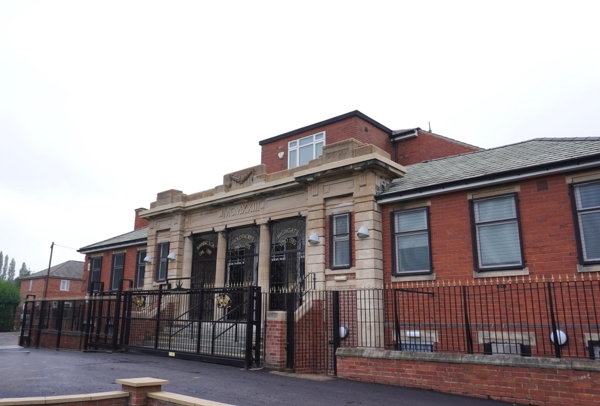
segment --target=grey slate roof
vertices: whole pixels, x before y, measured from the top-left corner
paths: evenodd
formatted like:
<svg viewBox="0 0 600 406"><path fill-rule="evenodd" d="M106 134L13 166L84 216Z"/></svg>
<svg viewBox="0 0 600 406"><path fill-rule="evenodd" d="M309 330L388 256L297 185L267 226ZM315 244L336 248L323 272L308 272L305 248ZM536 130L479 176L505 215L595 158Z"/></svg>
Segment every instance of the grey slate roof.
<svg viewBox="0 0 600 406"><path fill-rule="evenodd" d="M50 278L73 279L77 280L81 280L83 276L84 268L84 261L79 261L70 260L51 267L50 270ZM37 279L46 277L48 271L47 268L41 271L36 272L28 276L21 278L21 280L33 279Z"/></svg>
<svg viewBox="0 0 600 406"><path fill-rule="evenodd" d="M77 251L83 254L117 248L143 244L147 239L147 227L144 227L97 243L95 243L81 248Z"/></svg>
<svg viewBox="0 0 600 406"><path fill-rule="evenodd" d="M575 137L573 138L539 138L510 145L432 160L407 166L405 177L394 180L386 190L379 194L378 198L382 199L427 189L438 188L459 183L466 184L478 181L490 180L497 177L521 174L552 167L558 167L573 164L587 160L600 159L600 137Z"/></svg>

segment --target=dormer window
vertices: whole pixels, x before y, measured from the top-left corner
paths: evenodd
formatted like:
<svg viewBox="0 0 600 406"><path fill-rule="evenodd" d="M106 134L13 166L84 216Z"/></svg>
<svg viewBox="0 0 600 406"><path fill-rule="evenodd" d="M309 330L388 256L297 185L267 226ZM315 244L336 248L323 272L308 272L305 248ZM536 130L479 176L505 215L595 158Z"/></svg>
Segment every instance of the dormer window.
<svg viewBox="0 0 600 406"><path fill-rule="evenodd" d="M288 142L288 167L289 169L308 164L308 162L322 155L323 147L325 144L325 133L324 131L296 140Z"/></svg>

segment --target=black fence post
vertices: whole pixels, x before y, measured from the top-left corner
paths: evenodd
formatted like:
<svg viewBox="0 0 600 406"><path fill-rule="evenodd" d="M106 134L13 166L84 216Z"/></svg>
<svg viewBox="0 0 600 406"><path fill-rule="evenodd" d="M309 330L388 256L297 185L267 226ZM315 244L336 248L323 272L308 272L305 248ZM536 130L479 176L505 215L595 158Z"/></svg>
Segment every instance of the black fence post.
<svg viewBox="0 0 600 406"><path fill-rule="evenodd" d="M161 304L162 300L163 288L164 287L170 286L166 284L159 285L159 287L157 305L156 318L155 335L155 339L154 348L157 349L158 347L159 338L160 326L160 320Z"/></svg>
<svg viewBox="0 0 600 406"><path fill-rule="evenodd" d="M262 334L262 295L260 286L254 287L254 312L255 316L253 317L256 330L254 348L254 362L256 367L260 367L261 363Z"/></svg>
<svg viewBox="0 0 600 406"><path fill-rule="evenodd" d="M552 327L551 337L553 337L553 344L555 352L555 358L562 358L560 343L559 345L559 338L557 332L557 327L555 315L554 310L554 306L552 292L552 282L547 282L548 297L550 314Z"/></svg>
<svg viewBox="0 0 600 406"><path fill-rule="evenodd" d="M246 290L247 297L246 324L245 354L245 369L250 369L252 366L253 355L252 348L252 344L254 324L254 286L249 285Z"/></svg>
<svg viewBox="0 0 600 406"><path fill-rule="evenodd" d="M62 332L63 315L64 311L64 307L65 301L61 300L62 301L58 301L58 305L57 316L55 323L56 331L57 329L56 349L57 351L60 347L60 343Z"/></svg>
<svg viewBox="0 0 600 406"><path fill-rule="evenodd" d="M291 370L294 368L294 361L295 353L294 355L295 348L294 344L295 326L295 292L287 293L282 293L285 298L286 312L287 316L286 325L286 369Z"/></svg>
<svg viewBox="0 0 600 406"><path fill-rule="evenodd" d="M333 356L334 376L337 376L337 362L336 351L340 346L340 319L339 315L340 311L339 295L340 291L332 291L332 302L333 306L332 310L333 314L333 338L332 342L333 346Z"/></svg>
<svg viewBox="0 0 600 406"><path fill-rule="evenodd" d="M44 326L44 313L46 302L47 301L41 301L40 306L40 314L39 314L37 330L36 348L40 348L41 335L41 331Z"/></svg>
<svg viewBox="0 0 600 406"><path fill-rule="evenodd" d="M467 292L467 287L463 285L462 289L463 303L463 312L464 316L465 330L467 350L468 354L473 354L473 339L470 325L468 309Z"/></svg>

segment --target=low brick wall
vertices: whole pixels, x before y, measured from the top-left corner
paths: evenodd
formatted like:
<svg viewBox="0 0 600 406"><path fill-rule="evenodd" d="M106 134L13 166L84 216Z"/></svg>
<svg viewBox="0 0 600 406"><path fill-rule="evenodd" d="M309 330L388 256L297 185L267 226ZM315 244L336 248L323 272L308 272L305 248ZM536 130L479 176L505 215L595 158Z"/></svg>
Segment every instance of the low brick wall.
<svg viewBox="0 0 600 406"><path fill-rule="evenodd" d="M336 351L338 377L351 380L425 389L466 396L492 399L501 401L544 406L567 405L600 405L600 362L584 360L569 360L550 358L531 358L497 355L492 356L403 352L372 349L351 349L341 348Z"/></svg>
<svg viewBox="0 0 600 406"><path fill-rule="evenodd" d="M88 394L22 398L0 398L0 406L26 405L31 406L37 406L53 404L63 406L175 406L179 405L192 406L234 406L223 403L192 397L162 391L162 386L168 384L167 380L146 377L144 378L119 379L115 382L122 385L122 391L117 391Z"/></svg>

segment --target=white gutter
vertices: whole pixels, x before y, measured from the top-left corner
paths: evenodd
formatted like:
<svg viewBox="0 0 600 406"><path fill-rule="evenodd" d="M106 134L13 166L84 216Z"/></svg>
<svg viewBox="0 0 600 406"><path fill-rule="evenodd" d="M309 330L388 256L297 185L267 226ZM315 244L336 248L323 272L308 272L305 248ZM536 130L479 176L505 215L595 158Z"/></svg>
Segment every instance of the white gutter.
<svg viewBox="0 0 600 406"><path fill-rule="evenodd" d="M600 166L600 161L594 161L588 163L573 165L546 170L542 170L519 175L502 177L497 179L481 181L443 188L443 187L423 192L414 192L410 194L401 196L385 198L377 201L380 204L384 204L431 196L439 194L475 188L477 187L494 185L511 181L531 178L543 175L553 174L573 170L582 169L586 169L591 167ZM468 182L468 179L464 181Z"/></svg>

